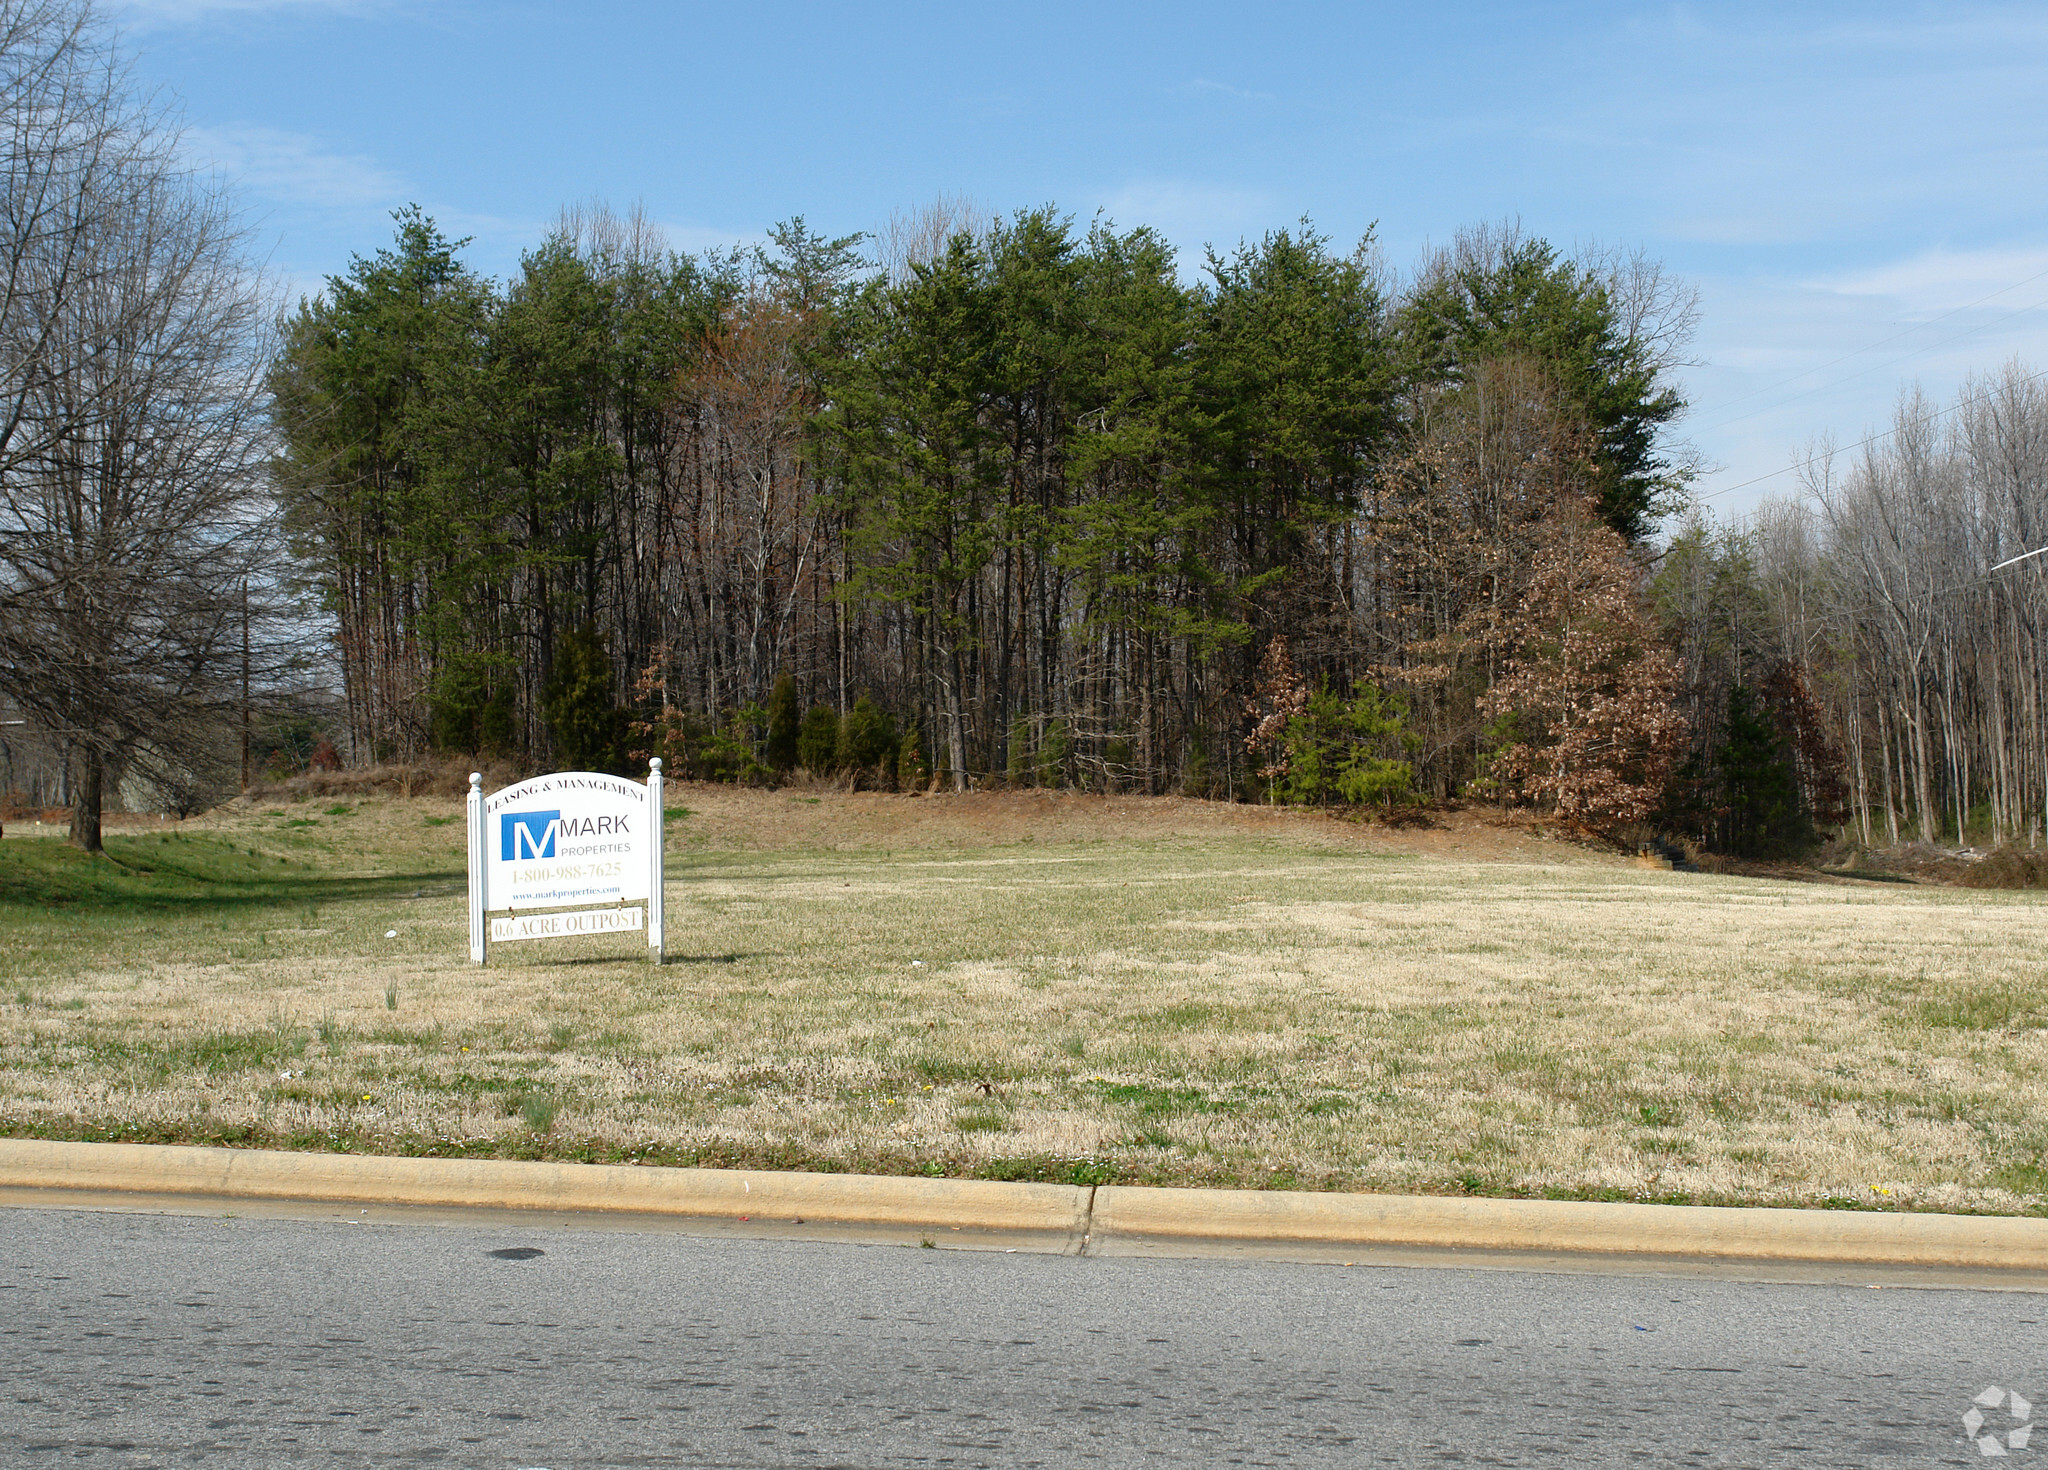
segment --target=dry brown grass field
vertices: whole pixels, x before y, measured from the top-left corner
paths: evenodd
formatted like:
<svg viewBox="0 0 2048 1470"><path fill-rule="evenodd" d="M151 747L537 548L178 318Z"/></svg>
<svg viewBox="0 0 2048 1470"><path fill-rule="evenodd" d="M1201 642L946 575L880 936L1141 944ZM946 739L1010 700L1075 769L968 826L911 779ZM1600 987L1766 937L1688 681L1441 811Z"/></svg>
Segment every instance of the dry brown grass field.
<svg viewBox="0 0 2048 1470"><path fill-rule="evenodd" d="M466 964L460 803L381 796L237 807L185 824L123 831L97 863L13 825L0 852L0 1133L404 1152L682 1162L1031 1178L1997 1211L2040 1211L2048 1184L2048 1018L2039 894L1662 872L1465 812L1399 832L1308 814L1184 801L1038 794L913 797L676 787L669 827L669 964L653 968L630 936L499 947L483 971Z"/></svg>

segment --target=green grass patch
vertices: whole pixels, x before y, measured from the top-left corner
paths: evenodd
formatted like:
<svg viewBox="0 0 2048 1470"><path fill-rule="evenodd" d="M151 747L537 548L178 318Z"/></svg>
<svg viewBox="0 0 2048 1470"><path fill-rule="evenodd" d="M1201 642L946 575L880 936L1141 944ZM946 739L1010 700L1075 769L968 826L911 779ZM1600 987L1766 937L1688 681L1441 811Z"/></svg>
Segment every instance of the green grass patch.
<svg viewBox="0 0 2048 1470"><path fill-rule="evenodd" d="M285 854L264 853L209 834L158 837L110 836L103 854L88 854L56 840L0 842L0 921L11 925L34 918L37 909L76 909L107 916L173 910L182 916L253 909L283 910L325 903L396 896L427 881L442 883L463 877L461 868L436 867L360 877L321 872Z"/></svg>
<svg viewBox="0 0 2048 1470"><path fill-rule="evenodd" d="M935 1083L972 1083L1008 1080L1013 1074L1004 1066L977 1059L935 1054L924 1054L913 1057L909 1064L910 1071L919 1078Z"/></svg>
<svg viewBox="0 0 2048 1470"><path fill-rule="evenodd" d="M1200 1090L1183 1087L1165 1087L1139 1083L1113 1083L1098 1081L1092 1084L1105 1101L1130 1110L1142 1119L1222 1112L1232 1110L1229 1105Z"/></svg>
<svg viewBox="0 0 2048 1470"><path fill-rule="evenodd" d="M363 922L378 936L389 926L390 905L431 887L444 892L462 881L462 869L443 861L392 865L380 873L336 871L349 856L308 849L294 836L272 832L265 847L249 846L246 835L205 832L108 836L105 853L87 854L53 839L0 841L0 977L13 980L74 974L81 963L151 963L175 958L204 963L230 963L264 956L336 951L348 941L313 932L323 918L340 929Z"/></svg>
<svg viewBox="0 0 2048 1470"><path fill-rule="evenodd" d="M1923 1001L1919 1008L1919 1017L1923 1024L1935 1027L1966 1030L1993 1030L2040 1025L2044 1013L2040 999L2015 987L1975 987L1959 994Z"/></svg>

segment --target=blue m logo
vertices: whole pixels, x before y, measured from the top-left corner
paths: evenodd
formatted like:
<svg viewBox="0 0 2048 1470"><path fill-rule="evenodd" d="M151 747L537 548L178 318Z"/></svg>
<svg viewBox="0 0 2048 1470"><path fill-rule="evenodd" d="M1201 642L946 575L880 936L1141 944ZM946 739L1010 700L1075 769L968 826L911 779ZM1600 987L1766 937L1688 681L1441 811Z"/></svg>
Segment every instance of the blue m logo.
<svg viewBox="0 0 2048 1470"><path fill-rule="evenodd" d="M510 862L552 858L556 855L556 838L559 825L560 811L509 812L501 814L501 860Z"/></svg>

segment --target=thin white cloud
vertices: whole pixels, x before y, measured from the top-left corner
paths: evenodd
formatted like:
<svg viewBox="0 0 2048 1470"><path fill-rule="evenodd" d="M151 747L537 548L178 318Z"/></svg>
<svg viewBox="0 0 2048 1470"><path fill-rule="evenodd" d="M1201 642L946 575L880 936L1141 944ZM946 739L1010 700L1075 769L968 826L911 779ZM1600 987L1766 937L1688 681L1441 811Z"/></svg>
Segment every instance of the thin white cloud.
<svg viewBox="0 0 2048 1470"><path fill-rule="evenodd" d="M1102 210L1121 227L1142 225L1153 227L1185 253L1213 244L1223 249L1276 223L1276 200L1266 192L1228 186L1165 180L1133 181L1111 190L1099 199Z"/></svg>
<svg viewBox="0 0 2048 1470"><path fill-rule="evenodd" d="M2048 166L2040 125L2040 78L2048 59L2048 11L2038 6L1980 4L1939 7L1781 7L1641 6L1626 24L1584 36L1590 66L1614 80L1504 117L1555 147L1563 183L1611 177L1648 226L1669 239L1708 246L1769 247L1838 241L1855 234L1925 244L1933 221L2002 225L2004 239L2020 238L2029 209L2025 185Z"/></svg>
<svg viewBox="0 0 2048 1470"><path fill-rule="evenodd" d="M1817 289L1845 295L1888 298L1911 312L1950 311L1979 304L1988 312L2012 311L2048 296L2048 247L2012 247L1969 250L1937 249L1883 265L1816 279L1812 284Z"/></svg>
<svg viewBox="0 0 2048 1470"><path fill-rule="evenodd" d="M367 207L393 207L404 202L405 182L367 156L332 152L311 136L263 126L191 127L184 135L187 153L199 165L212 168L253 198L325 209L361 209Z"/></svg>
<svg viewBox="0 0 2048 1470"><path fill-rule="evenodd" d="M122 22L145 29L185 26L220 20L245 19L260 16L320 15L367 16L389 8L386 0L126 0L113 11Z"/></svg>
<svg viewBox="0 0 2048 1470"><path fill-rule="evenodd" d="M1244 89L1206 78L1197 78L1188 83L1187 91L1223 96L1239 100L1268 102L1275 100L1273 93L1262 91Z"/></svg>
<svg viewBox="0 0 2048 1470"><path fill-rule="evenodd" d="M1892 50L1920 59L1932 51L1964 52L1975 56L1997 56L2010 47L2048 45L2048 17L2035 7L1956 8L1948 11L1936 10L1909 19L1861 17L1845 21L1828 20L1804 29L1807 42L1821 54L1834 55L1847 45Z"/></svg>

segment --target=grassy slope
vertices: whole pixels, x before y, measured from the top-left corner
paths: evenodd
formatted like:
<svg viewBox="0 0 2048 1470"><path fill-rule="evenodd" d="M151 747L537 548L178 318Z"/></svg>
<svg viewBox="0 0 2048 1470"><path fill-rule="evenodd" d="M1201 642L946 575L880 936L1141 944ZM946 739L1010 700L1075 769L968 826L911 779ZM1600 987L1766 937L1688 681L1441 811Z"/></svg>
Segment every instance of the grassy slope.
<svg viewBox="0 0 2048 1470"><path fill-rule="evenodd" d="M500 949L484 973L463 965L460 807L389 799L274 809L111 842L109 858L90 861L50 840L0 843L0 1128L14 1133L1032 1177L2019 1210L2041 1205L2047 1051L2037 897L1652 873L1553 847L1507 843L1490 863L1459 850L1195 804L995 802L684 792L698 812L671 825L670 966L656 972L623 937Z"/></svg>

